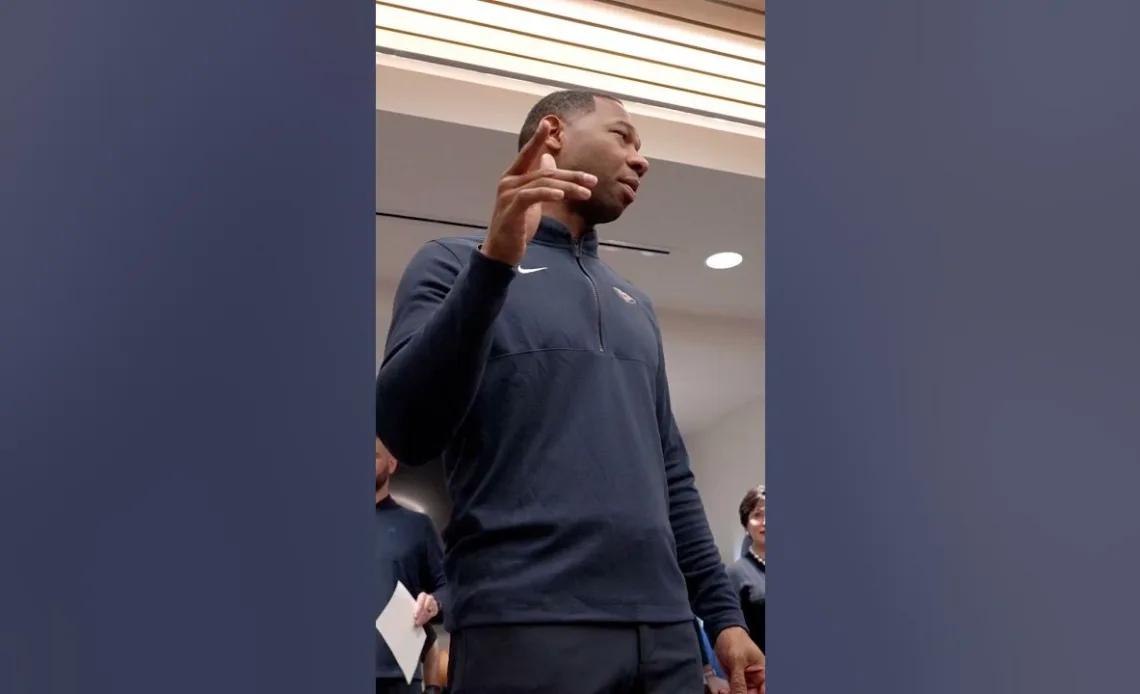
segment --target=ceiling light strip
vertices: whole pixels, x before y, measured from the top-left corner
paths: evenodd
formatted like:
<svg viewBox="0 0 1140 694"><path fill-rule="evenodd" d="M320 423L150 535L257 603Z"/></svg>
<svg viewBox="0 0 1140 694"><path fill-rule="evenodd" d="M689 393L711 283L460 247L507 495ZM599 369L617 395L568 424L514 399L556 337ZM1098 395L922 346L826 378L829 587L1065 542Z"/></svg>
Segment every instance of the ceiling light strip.
<svg viewBox="0 0 1140 694"><path fill-rule="evenodd" d="M611 28L589 25L582 22L485 2L457 1L442 3L437 0L378 0L377 5L377 27L400 28L385 17L391 7L425 13L466 23L526 35L543 40L578 46L583 49L622 56L690 71L701 72L727 79L763 86L766 76L766 68L762 63L707 51Z"/></svg>
<svg viewBox="0 0 1140 694"><path fill-rule="evenodd" d="M680 21L753 39L765 37L766 19L764 11L721 0L707 0L695 2L691 0L594 0L607 4L626 8Z"/></svg>
<svg viewBox="0 0 1140 694"><path fill-rule="evenodd" d="M391 71L419 73L429 78L430 84L438 86L439 82L432 79L458 80L468 84L526 94L532 97L529 103L557 89L583 89L585 85L514 73L505 70L465 64L456 61L383 47L376 47L377 81L377 109L422 116L423 111L405 104L399 107L389 101L393 93L385 88L396 73ZM637 116L754 138L765 139L764 124L698 110L675 104L658 103L643 97L635 98L628 94L612 93L624 101L628 111ZM451 120L450 110L433 112L427 117L440 120ZM754 172L749 164L740 174L764 176ZM438 105L438 98L426 95L426 102ZM502 128L482 122L475 127ZM514 132L517 124L512 120L508 131Z"/></svg>
<svg viewBox="0 0 1140 694"><path fill-rule="evenodd" d="M643 101L668 108L680 108L704 115L721 116L749 124L764 124L765 106L746 104L634 80L497 52L491 50L461 45L445 41L378 28L376 32L376 44L378 49L398 55L421 58L472 69L489 71L501 75L541 82L583 86L637 101Z"/></svg>
<svg viewBox="0 0 1140 694"><path fill-rule="evenodd" d="M447 4L464 2L479 5L492 5L509 6L536 13L552 16L597 26L619 28L624 32L657 38L666 41L752 61L765 62L765 48L763 40L733 34L684 21L666 18L657 14L606 3L583 0L544 0L540 3L530 0L451 0Z"/></svg>
<svg viewBox="0 0 1140 694"><path fill-rule="evenodd" d="M702 74L679 68L666 67L631 58L611 55L588 49L506 31L396 8L382 8L377 6L377 23L380 28L408 35L535 61L556 66L570 66L591 72L753 106L764 106L764 87Z"/></svg>

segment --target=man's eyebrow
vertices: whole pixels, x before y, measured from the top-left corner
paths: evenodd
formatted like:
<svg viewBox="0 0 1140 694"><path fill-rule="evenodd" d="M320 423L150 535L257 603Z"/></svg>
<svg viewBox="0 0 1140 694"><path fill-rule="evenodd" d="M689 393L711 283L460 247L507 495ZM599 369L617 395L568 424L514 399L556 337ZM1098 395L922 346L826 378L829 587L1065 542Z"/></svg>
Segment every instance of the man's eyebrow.
<svg viewBox="0 0 1140 694"><path fill-rule="evenodd" d="M624 119L617 119L614 124L623 128L636 140L636 148L640 150L641 144L639 135L636 128L628 121Z"/></svg>

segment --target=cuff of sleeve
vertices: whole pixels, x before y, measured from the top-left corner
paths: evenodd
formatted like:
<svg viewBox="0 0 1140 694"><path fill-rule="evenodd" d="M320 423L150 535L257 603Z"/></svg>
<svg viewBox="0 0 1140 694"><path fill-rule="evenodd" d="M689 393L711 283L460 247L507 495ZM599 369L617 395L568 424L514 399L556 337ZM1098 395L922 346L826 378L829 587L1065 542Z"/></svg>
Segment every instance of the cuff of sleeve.
<svg viewBox="0 0 1140 694"><path fill-rule="evenodd" d="M448 612L449 594L447 587L443 587L438 589L432 594L438 606L438 613L432 621L435 623L443 623L444 619L444 615Z"/></svg>
<svg viewBox="0 0 1140 694"><path fill-rule="evenodd" d="M703 620L706 633L710 640L710 644L715 647L715 643L721 632L729 628L738 627L748 633L748 629L745 623L742 615L736 615L729 614L709 619Z"/></svg>
<svg viewBox="0 0 1140 694"><path fill-rule="evenodd" d="M474 249L468 271L472 278L481 284L496 287L506 287L516 275L515 268L497 260L487 257L478 249Z"/></svg>
<svg viewBox="0 0 1140 694"><path fill-rule="evenodd" d="M486 257L478 250L474 250L469 262L451 290L459 304L455 317L459 322L458 332L472 339L484 340L486 331L497 316L506 299L510 284L516 274L513 268L501 262Z"/></svg>

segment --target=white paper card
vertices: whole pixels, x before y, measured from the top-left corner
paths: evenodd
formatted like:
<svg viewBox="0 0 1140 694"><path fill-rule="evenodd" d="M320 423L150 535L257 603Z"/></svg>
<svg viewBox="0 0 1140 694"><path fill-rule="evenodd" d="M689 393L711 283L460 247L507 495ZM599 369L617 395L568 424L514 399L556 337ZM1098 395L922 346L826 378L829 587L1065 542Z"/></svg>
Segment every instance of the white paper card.
<svg viewBox="0 0 1140 694"><path fill-rule="evenodd" d="M378 632L393 654L409 685L417 668L426 638L426 633L423 628L415 625L415 599L402 583L398 582L388 603L375 622Z"/></svg>

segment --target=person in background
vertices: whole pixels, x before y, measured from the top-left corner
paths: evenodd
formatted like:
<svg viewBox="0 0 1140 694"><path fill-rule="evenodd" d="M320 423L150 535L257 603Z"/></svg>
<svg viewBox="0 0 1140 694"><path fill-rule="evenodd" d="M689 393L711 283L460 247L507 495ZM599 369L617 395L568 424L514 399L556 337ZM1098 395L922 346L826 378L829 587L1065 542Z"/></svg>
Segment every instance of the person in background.
<svg viewBox="0 0 1140 694"><path fill-rule="evenodd" d="M441 604L446 604L447 586L442 567L443 554L441 544L430 520L426 515L409 510L397 503L390 495L390 478L397 468L397 463L377 437L376 442L376 555L379 567L378 613L391 597L398 581L417 597L415 620L417 625L426 626L427 637L423 659L430 660L435 647L435 632L427 622L441 615ZM423 691L425 676L422 668L418 668L413 679L409 685L389 648L377 633L376 680L376 694L418 694ZM436 668L431 668L429 662L427 682L432 686Z"/></svg>
<svg viewBox="0 0 1140 694"><path fill-rule="evenodd" d="M376 433L403 464L422 464L441 456L454 509L448 526L446 567L452 593L446 621L453 655L449 682L456 694L531 692L550 694L677 694L702 688L700 649L692 623L694 614L702 618L735 694L761 689L765 656L752 641L711 532L671 404L660 328L650 298L612 270L599 256L598 226L614 221L634 202L648 167L633 120L617 97L585 90L565 90L545 95L529 112L520 131L518 155L498 180L488 181L493 203L486 236L441 239L427 243L411 260L397 288L388 340L376 387Z"/></svg>
<svg viewBox="0 0 1140 694"><path fill-rule="evenodd" d="M764 486L757 486L747 492L739 506L739 519L748 534L748 546L740 558L728 568L728 573L738 594L749 632L756 644L764 651L765 645L766 560L766 492Z"/></svg>

